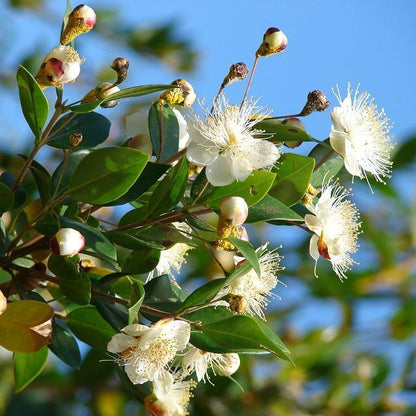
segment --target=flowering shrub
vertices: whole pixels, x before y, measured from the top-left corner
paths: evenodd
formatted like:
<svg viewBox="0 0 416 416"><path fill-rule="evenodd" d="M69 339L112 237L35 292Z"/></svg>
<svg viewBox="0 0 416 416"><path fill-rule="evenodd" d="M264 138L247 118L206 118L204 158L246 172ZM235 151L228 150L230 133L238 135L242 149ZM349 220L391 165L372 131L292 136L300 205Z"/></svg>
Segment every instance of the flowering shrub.
<svg viewBox="0 0 416 416"><path fill-rule="evenodd" d="M360 225L358 208L348 200L350 194L336 178L344 167L351 176L366 179L372 174L378 181L389 175L391 146L388 121L365 93L361 95L348 86L345 100L337 91L338 106L331 111L332 126L328 126L329 138L322 141L310 137L299 118L317 111L325 111L330 105L322 91L313 90L298 115L271 117L271 110L259 107L257 99L248 96L259 60L283 52L289 41L280 29L268 28L257 51L244 96L239 103L229 103L224 91L230 83L247 79L248 67L240 62L232 65L210 107L199 116L193 87L183 79L164 84L119 88L128 76L128 60L118 57L111 63L117 80L98 84L77 102L68 103L63 93L67 83L76 82L82 62L77 51L68 44L79 35L91 31L97 18L93 9L81 4L65 17L59 45L46 55L35 77L21 66L16 73L23 114L34 136L33 147L16 178L6 171L0 176L1 202L0 265L11 278L1 286L0 345L21 355L41 369L50 350L65 363L78 367L81 359L76 338L97 349L106 351L126 382L141 388L143 404L154 415L185 415L196 382L215 382L215 376L230 376L238 370L241 354L273 353L276 358L291 361L290 351L268 326L266 308L273 295L285 260L265 240L260 247L253 247L245 223L269 223L298 226L311 234L310 253L316 264L319 258L328 260L339 279L345 279L354 262ZM146 113L130 115L126 126L132 138L118 146L104 146L112 122L95 111L98 107L111 108L124 98L134 98L160 92ZM222 276L207 280L190 293L179 286L187 271L182 267L190 250L209 253ZM62 161L52 173L34 159L44 145L62 149ZM25 200L25 178L29 170L36 180L38 200ZM37 376L17 365L19 388L24 388ZM114 208L115 224L98 214L104 207L129 207L122 215ZM289 151L311 141L317 145L307 156ZM56 87L57 98L51 110L43 88Z"/></svg>

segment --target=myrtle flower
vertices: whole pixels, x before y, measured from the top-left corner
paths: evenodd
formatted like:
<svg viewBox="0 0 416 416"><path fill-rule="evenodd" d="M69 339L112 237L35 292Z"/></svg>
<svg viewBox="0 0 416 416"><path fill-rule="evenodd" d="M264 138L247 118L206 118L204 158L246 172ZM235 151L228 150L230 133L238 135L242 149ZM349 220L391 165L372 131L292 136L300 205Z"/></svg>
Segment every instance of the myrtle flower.
<svg viewBox="0 0 416 416"><path fill-rule="evenodd" d="M319 256L328 259L331 263L333 269L340 279L346 278L345 272L349 270L354 262L349 254L357 252L357 241L360 225L358 208L346 198L350 193L337 183L327 183L322 188L321 195L315 205L307 205L307 207L313 214L305 214L305 224L314 234L310 241L310 255L315 261L315 276L316 274L316 266Z"/></svg>
<svg viewBox="0 0 416 416"><path fill-rule="evenodd" d="M195 386L196 383L192 380L184 380L179 373L172 374L165 370L158 379L153 382L153 393L145 398L145 407L153 416L184 416L188 414L187 409L190 399L192 396L192 390Z"/></svg>
<svg viewBox="0 0 416 416"><path fill-rule="evenodd" d="M44 88L51 86L58 86L67 83L74 82L80 73L80 66L82 62L76 50L70 46L59 45L53 49L45 58L36 76L36 79L41 87Z"/></svg>
<svg viewBox="0 0 416 416"><path fill-rule="evenodd" d="M239 313L243 312L253 316L256 315L265 321L265 316L263 311L267 306L269 302L268 298L273 296L272 291L279 281L277 277L277 272L282 269L280 263L281 258L276 251L266 251L267 244L262 247L262 253L259 259L260 269L260 277L253 268L244 275L235 279L219 293L219 298L229 293L230 299L238 299L238 307L234 309ZM238 264L247 260L236 256L235 260Z"/></svg>
<svg viewBox="0 0 416 416"><path fill-rule="evenodd" d="M148 115L143 112L138 112L127 116L126 119L126 129L129 136L138 139L139 144L138 149L151 155L153 154L153 146L151 141L148 123ZM187 122L179 110L172 108L173 111L177 119L179 126L179 135L178 150L180 151L186 148L189 142L190 138L187 127Z"/></svg>
<svg viewBox="0 0 416 416"><path fill-rule="evenodd" d="M339 89L334 93L340 105L331 112L331 118L333 123L331 127L330 142L332 148L344 158L345 167L349 173L360 178L367 178L367 173L371 173L377 181L383 182L382 177L388 177L392 163L389 159L392 146L388 132L392 128L383 110L378 110L367 92L359 94L358 87L352 96L351 86L349 83L346 97L342 99Z"/></svg>
<svg viewBox="0 0 416 416"><path fill-rule="evenodd" d="M272 166L281 155L280 149L265 139L255 138L253 136L262 132L252 128L265 118L267 114L258 114L253 118L255 111L260 109L256 107L256 101L246 100L241 107L229 105L226 98L222 95L215 103L213 113L206 111L205 119L198 117L192 126L195 131L190 131L191 141L187 149L187 158L191 163L201 166L206 166L206 175L209 182L215 186L221 186L231 184L234 180L243 181L255 170Z"/></svg>
<svg viewBox="0 0 416 416"><path fill-rule="evenodd" d="M174 273L179 273L183 264L186 263L186 256L189 250L194 248L186 243L178 242L166 249L161 251L159 261L157 265L154 270L149 273L146 282L156 277L161 275L166 274L173 277ZM183 223L173 223L172 225L179 230L189 233L191 232L191 228L187 224Z"/></svg>
<svg viewBox="0 0 416 416"><path fill-rule="evenodd" d="M189 349L182 359L182 365L185 376L186 376L195 372L197 381L206 380L210 381L208 373L209 368L213 370L214 374L225 375L229 376L238 370L240 363L239 355L234 353L224 354L219 354L201 350L191 345Z"/></svg>
<svg viewBox="0 0 416 416"><path fill-rule="evenodd" d="M161 375L168 364L175 356L177 352L182 350L187 346L190 336L190 327L189 323L182 321L170 319L163 319L149 327L141 324L131 324L122 329L122 333L114 335L106 347L108 351L117 355L114 361L124 367L127 375L133 384L141 384L147 381L152 381L156 379Z"/></svg>

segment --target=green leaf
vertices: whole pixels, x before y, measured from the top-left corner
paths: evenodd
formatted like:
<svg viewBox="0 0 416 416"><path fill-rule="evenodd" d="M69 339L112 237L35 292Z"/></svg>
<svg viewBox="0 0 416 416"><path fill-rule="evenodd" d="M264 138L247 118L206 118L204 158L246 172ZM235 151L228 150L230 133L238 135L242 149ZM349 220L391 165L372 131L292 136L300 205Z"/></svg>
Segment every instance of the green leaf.
<svg viewBox="0 0 416 416"><path fill-rule="evenodd" d="M48 350L45 346L39 350L35 352L31 353L14 353L14 363L15 392L19 392L26 388L42 371L46 363L48 356Z"/></svg>
<svg viewBox="0 0 416 416"><path fill-rule="evenodd" d="M206 337L220 348L226 348L229 352L242 353L262 353L269 352L283 359L291 361L290 352L278 336L271 331L265 324L256 318L243 315L235 315L219 321L201 325L201 331ZM199 348L201 346L194 345Z"/></svg>
<svg viewBox="0 0 416 416"><path fill-rule="evenodd" d="M145 248L155 249L160 250L164 249L163 245L146 241L140 238L140 233L138 233L136 229L131 231L119 232L110 232L108 235L111 240L116 244L122 247L127 248L133 250L141 250Z"/></svg>
<svg viewBox="0 0 416 416"><path fill-rule="evenodd" d="M48 267L59 279L59 285L63 293L72 301L80 305L88 305L91 299L91 282L87 273L78 271L77 262L78 264L78 256L69 258L52 254L51 255L48 262Z"/></svg>
<svg viewBox="0 0 416 416"><path fill-rule="evenodd" d="M36 183L39 192L39 196L43 207L48 202L51 196L51 179L49 173L42 165L35 161L32 161L30 168ZM25 159L27 158L23 156Z"/></svg>
<svg viewBox="0 0 416 416"><path fill-rule="evenodd" d="M83 158L76 169L70 181L68 188L68 192L70 197L77 201L98 205L107 203L115 200L126 193L136 180L144 168L149 156L132 148L112 147L106 148L98 149Z"/></svg>
<svg viewBox="0 0 416 416"><path fill-rule="evenodd" d="M56 196L59 196L65 192L77 166L78 166L82 159L92 152L91 150L87 149L78 150L72 151L68 158L66 162L62 161L57 167L52 176L51 184L53 192L56 192Z"/></svg>
<svg viewBox="0 0 416 416"><path fill-rule="evenodd" d="M413 137L400 144L400 145L396 150L392 158L394 169L400 169L407 168L409 164L413 163L415 161L416 149L416 137Z"/></svg>
<svg viewBox="0 0 416 416"><path fill-rule="evenodd" d="M0 215L5 212L9 211L13 206L15 201L14 194L8 186L1 182L0 183Z"/></svg>
<svg viewBox="0 0 416 416"><path fill-rule="evenodd" d="M79 369L81 365L81 356L78 344L73 335L54 319L53 321L52 342L48 347L55 355L65 363L71 367L75 369Z"/></svg>
<svg viewBox="0 0 416 416"><path fill-rule="evenodd" d="M269 192L270 195L282 202L289 207L293 205L301 199L307 190L314 167L316 161L312 158L290 153L286 153L279 159L279 163L276 168L277 172L276 178Z"/></svg>
<svg viewBox="0 0 416 416"><path fill-rule="evenodd" d="M66 322L75 335L82 341L96 349L105 350L109 341L116 332L100 315L94 306L89 305L89 306L80 307L70 312L67 316Z"/></svg>
<svg viewBox="0 0 416 416"><path fill-rule="evenodd" d="M11 351L17 352L28 353L37 351L50 342L49 338L41 335L33 328L46 322L53 317L54 309L47 304L43 302L31 300L23 300L14 302L8 304L7 309L0 316L0 345Z"/></svg>
<svg viewBox="0 0 416 416"><path fill-rule="evenodd" d="M229 185L215 188L211 194L206 198L206 203L216 210L219 204L223 198L230 196L238 196L244 198L249 207L257 203L267 194L275 179L276 174L268 171L254 171L244 182L235 182ZM203 200L199 201L203 203Z"/></svg>
<svg viewBox="0 0 416 416"><path fill-rule="evenodd" d="M121 90L102 99L89 103L71 106L70 108L73 112L80 113L88 113L92 111L98 107L101 103L113 100L117 100L122 98L135 97L146 95L172 88L172 85L155 84L153 85L148 85L132 87Z"/></svg>
<svg viewBox="0 0 416 416"><path fill-rule="evenodd" d="M106 299L94 298L94 304L97 310L104 319L117 331L124 327L128 325L128 314L125 306L105 300Z"/></svg>
<svg viewBox="0 0 416 416"><path fill-rule="evenodd" d="M121 205L130 202L136 199L140 196L152 186L168 169L169 165L158 164L156 163L148 162L145 167L143 171L132 187L122 196L116 200L104 205L108 206Z"/></svg>
<svg viewBox="0 0 416 416"><path fill-rule="evenodd" d="M250 223L265 222L274 220L278 220L294 222L302 222L305 220L301 216L291 209L287 207L284 203L276 199L269 195L266 195L262 200L253 206L249 208L249 214L246 223Z"/></svg>
<svg viewBox="0 0 416 416"><path fill-rule="evenodd" d="M24 204L26 200L26 192L23 186L19 186L15 192L14 193L14 204L12 208L13 209L17 208ZM11 189L15 181L15 177L11 174L8 172L3 172L0 176L0 183L4 184Z"/></svg>
<svg viewBox="0 0 416 416"><path fill-rule="evenodd" d="M255 125L256 129L264 130L266 134L267 133L272 135L268 140L272 142L304 141L308 141L313 140L312 138L305 130L288 125L284 122L274 119L270 120L266 118L260 122Z"/></svg>
<svg viewBox="0 0 416 416"><path fill-rule="evenodd" d="M171 106L166 103L162 104L157 102L150 107L148 118L150 135L153 146L153 148L159 162L164 162L173 156L178 153L179 141L179 124L175 114Z"/></svg>
<svg viewBox="0 0 416 416"><path fill-rule="evenodd" d="M145 292L143 286L134 282L132 284L132 295L129 302L128 311L128 324L138 323L138 315L145 296Z"/></svg>
<svg viewBox="0 0 416 416"><path fill-rule="evenodd" d="M251 243L231 236L227 238L238 250L241 254L251 265L259 277L261 274L259 260L257 256L256 252Z"/></svg>
<svg viewBox="0 0 416 416"><path fill-rule="evenodd" d="M148 214L149 218L153 218L171 209L177 204L184 193L188 177L188 163L186 157L183 157L167 174L164 179L160 182L151 196L148 208Z"/></svg>
<svg viewBox="0 0 416 416"><path fill-rule="evenodd" d="M17 72L17 81L21 106L24 116L29 126L36 138L36 142L41 138L42 130L48 116L49 108L48 102L41 88L33 76L22 66L20 66Z"/></svg>
<svg viewBox="0 0 416 416"><path fill-rule="evenodd" d="M99 144L103 143L108 137L110 132L111 122L103 115L96 113L82 114L70 113L60 118L54 127L51 132L50 138L47 144L53 147L63 149L68 149L71 147L70 136L75 133L79 133L82 134L82 140L76 148L77 150L82 149L87 149L95 147Z"/></svg>
<svg viewBox="0 0 416 416"><path fill-rule="evenodd" d="M160 250L145 248L143 249L135 250L130 253L127 257L124 263L122 268L122 272L130 274L141 274L149 272L154 269L157 265L159 261L160 257Z"/></svg>

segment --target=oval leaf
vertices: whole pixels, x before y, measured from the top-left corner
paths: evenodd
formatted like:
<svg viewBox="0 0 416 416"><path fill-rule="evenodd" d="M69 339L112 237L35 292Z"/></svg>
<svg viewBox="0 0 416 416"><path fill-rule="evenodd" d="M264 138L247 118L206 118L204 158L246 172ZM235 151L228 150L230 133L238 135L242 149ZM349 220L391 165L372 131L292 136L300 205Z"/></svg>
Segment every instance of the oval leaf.
<svg viewBox="0 0 416 416"><path fill-rule="evenodd" d="M0 183L0 214L6 212L12 208L14 204L15 198L14 199L14 194L8 186L1 182Z"/></svg>
<svg viewBox="0 0 416 416"><path fill-rule="evenodd" d="M44 367L46 363L48 356L48 350L45 346L39 350L35 352L31 353L14 353L14 367L15 387L15 391L18 392L22 391L25 388L40 374Z"/></svg>
<svg viewBox="0 0 416 416"><path fill-rule="evenodd" d="M74 200L98 205L107 203L113 201L126 193L140 175L146 164L149 156L135 149L118 147L109 147L96 150L88 155L80 162L71 179L68 188L69 196Z"/></svg>
<svg viewBox="0 0 416 416"><path fill-rule="evenodd" d="M100 114L96 113L83 114L69 113L63 117L57 122L52 131L47 145L57 148L66 149L71 148L70 137L73 133L78 133L82 134L82 141L78 144L77 149L83 149L92 148L105 141L108 137L110 131L111 123L107 118Z"/></svg>
<svg viewBox="0 0 416 416"><path fill-rule="evenodd" d="M17 72L17 81L21 106L25 118L30 128L36 137L36 142L41 138L42 130L48 116L49 108L48 102L42 90L37 82L27 69L22 66L20 66Z"/></svg>
<svg viewBox="0 0 416 416"><path fill-rule="evenodd" d="M264 130L264 132L272 135L267 139L272 142L302 141L309 141L314 140L305 130L288 125L286 123L276 119L268 119L266 118L260 122L255 125L256 129Z"/></svg>

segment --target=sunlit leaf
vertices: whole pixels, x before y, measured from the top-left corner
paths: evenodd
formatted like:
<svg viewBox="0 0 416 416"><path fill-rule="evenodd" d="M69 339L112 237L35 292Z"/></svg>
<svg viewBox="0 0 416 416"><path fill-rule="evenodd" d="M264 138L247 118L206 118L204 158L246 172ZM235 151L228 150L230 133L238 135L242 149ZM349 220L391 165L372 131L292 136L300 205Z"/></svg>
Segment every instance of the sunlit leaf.
<svg viewBox="0 0 416 416"><path fill-rule="evenodd" d="M18 353L18 352L14 354L14 367L15 387L15 391L19 392L26 388L42 371L46 363L48 356L48 350L46 347L42 347L41 349L35 352L29 353Z"/></svg>

